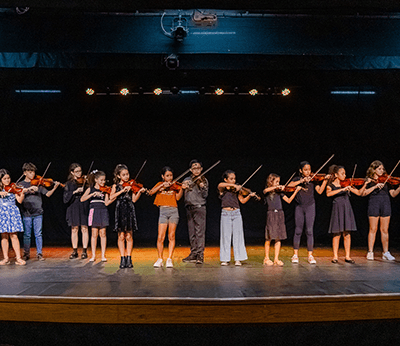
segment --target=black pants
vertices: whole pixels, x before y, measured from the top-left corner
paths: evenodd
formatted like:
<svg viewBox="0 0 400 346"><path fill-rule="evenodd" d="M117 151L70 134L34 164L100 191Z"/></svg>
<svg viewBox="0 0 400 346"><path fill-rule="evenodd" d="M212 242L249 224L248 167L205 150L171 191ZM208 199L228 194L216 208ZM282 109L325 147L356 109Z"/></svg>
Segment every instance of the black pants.
<svg viewBox="0 0 400 346"><path fill-rule="evenodd" d="M191 248L191 255L204 255L205 241L206 217L206 206L202 206L196 207L186 206L188 226L189 237Z"/></svg>

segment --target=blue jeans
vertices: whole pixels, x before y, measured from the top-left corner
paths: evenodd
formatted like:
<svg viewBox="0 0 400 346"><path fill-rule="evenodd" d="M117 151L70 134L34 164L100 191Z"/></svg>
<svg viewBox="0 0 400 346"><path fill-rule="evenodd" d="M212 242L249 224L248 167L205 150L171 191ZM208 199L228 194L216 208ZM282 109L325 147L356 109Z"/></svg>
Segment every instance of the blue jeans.
<svg viewBox="0 0 400 346"><path fill-rule="evenodd" d="M222 209L221 213L221 217L220 254L220 260L223 262L229 262L231 257L231 242L233 245L234 257L235 261L242 261L247 259L247 255L244 238L243 225L240 209L230 211Z"/></svg>
<svg viewBox="0 0 400 346"><path fill-rule="evenodd" d="M24 253L29 255L31 244L31 234L33 228L35 239L37 254L42 254L42 248L43 244L42 235L42 226L43 216L41 215L37 215L39 216L23 217L24 233L23 239L24 241Z"/></svg>

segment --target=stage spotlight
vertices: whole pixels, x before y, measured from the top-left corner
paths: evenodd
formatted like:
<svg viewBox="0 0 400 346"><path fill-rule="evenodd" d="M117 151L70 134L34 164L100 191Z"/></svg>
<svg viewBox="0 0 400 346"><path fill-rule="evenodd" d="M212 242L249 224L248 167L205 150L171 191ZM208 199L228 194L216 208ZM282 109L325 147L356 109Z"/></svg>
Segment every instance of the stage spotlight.
<svg viewBox="0 0 400 346"><path fill-rule="evenodd" d="M166 13L164 12L161 18L161 27L165 36L172 38L179 42L182 42L185 37L187 36L189 31L187 25L187 20L179 13L178 17L173 18L172 26L169 34L164 28L163 23L163 19Z"/></svg>
<svg viewBox="0 0 400 346"><path fill-rule="evenodd" d="M153 90L154 94L158 96L158 95L162 94L162 89L161 88L157 88Z"/></svg>
<svg viewBox="0 0 400 346"><path fill-rule="evenodd" d="M219 96L223 95L224 94L224 90L220 88L218 88L215 90L215 94Z"/></svg>
<svg viewBox="0 0 400 346"><path fill-rule="evenodd" d="M24 14L28 12L30 8L28 7L16 7L15 9L16 13L20 15Z"/></svg>
<svg viewBox="0 0 400 346"><path fill-rule="evenodd" d="M256 96L258 94L258 90L256 89L251 89L249 92L250 95L252 96Z"/></svg>
<svg viewBox="0 0 400 346"><path fill-rule="evenodd" d="M92 95L96 92L91 88L87 88L89 89L86 89L86 94L91 96Z"/></svg>
<svg viewBox="0 0 400 346"><path fill-rule="evenodd" d="M169 56L164 59L165 64L168 69L170 70L174 70L178 68L179 66L179 61L178 56L177 56L174 54L170 54Z"/></svg>
<svg viewBox="0 0 400 346"><path fill-rule="evenodd" d="M175 86L170 89L170 90L172 94L177 95L179 92L179 88Z"/></svg>
<svg viewBox="0 0 400 346"><path fill-rule="evenodd" d="M283 97L284 96L288 96L289 95L291 91L287 88L286 88L284 89L283 89L281 93Z"/></svg>
<svg viewBox="0 0 400 346"><path fill-rule="evenodd" d="M124 88L120 90L120 94L124 96L128 95L129 94L129 90L126 88Z"/></svg>

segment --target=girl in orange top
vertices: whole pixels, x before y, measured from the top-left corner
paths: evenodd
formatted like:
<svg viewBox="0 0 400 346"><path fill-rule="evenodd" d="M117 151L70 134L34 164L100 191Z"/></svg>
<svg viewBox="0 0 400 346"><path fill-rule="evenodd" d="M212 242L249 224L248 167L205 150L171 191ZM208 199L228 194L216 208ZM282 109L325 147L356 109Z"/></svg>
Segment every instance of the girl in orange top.
<svg viewBox="0 0 400 346"><path fill-rule="evenodd" d="M181 188L176 189L171 187L173 179L173 172L171 168L166 166L161 171L162 182L157 183L149 192L150 195L157 194L154 203L160 210L158 226L158 233L157 244L158 258L153 267L163 267L163 256L164 242L167 229L168 229L169 253L166 263L166 267L169 268L173 267L172 257L175 246L175 233L179 218L177 202L183 195L183 189Z"/></svg>

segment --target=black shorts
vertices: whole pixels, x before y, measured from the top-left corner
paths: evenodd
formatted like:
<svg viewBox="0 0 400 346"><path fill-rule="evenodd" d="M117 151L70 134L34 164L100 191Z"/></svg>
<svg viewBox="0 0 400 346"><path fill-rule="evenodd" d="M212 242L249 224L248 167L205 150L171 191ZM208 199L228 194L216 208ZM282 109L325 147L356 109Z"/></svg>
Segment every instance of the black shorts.
<svg viewBox="0 0 400 346"><path fill-rule="evenodd" d="M391 204L389 196L385 196L384 198L380 197L381 198L370 198L368 206L368 216L371 217L387 217L391 216Z"/></svg>

